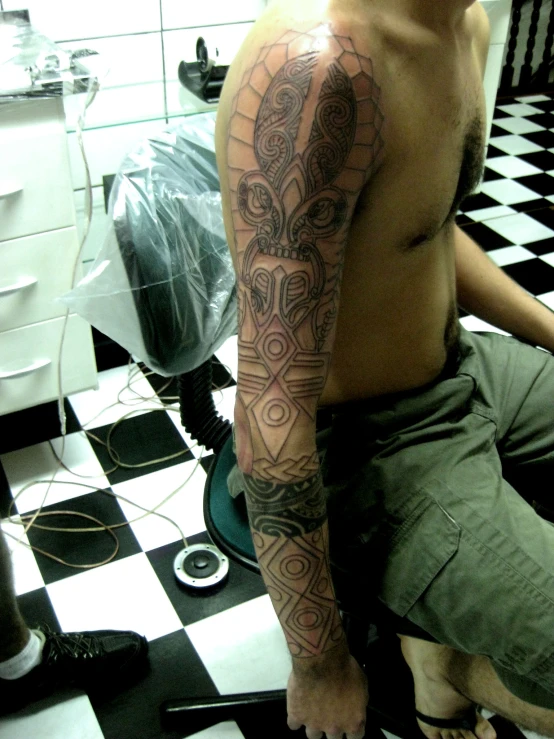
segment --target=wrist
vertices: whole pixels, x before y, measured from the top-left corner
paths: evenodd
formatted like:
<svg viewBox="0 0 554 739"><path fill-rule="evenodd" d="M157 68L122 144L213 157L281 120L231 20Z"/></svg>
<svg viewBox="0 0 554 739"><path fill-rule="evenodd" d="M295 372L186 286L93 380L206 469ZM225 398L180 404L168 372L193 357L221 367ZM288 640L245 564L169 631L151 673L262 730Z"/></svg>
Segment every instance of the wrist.
<svg viewBox="0 0 554 739"><path fill-rule="evenodd" d="M307 657L292 657L292 668L294 673L298 676L315 679L327 676L331 673L335 674L345 668L350 658L350 652L346 637L343 631L343 637L333 648L319 655L314 655Z"/></svg>

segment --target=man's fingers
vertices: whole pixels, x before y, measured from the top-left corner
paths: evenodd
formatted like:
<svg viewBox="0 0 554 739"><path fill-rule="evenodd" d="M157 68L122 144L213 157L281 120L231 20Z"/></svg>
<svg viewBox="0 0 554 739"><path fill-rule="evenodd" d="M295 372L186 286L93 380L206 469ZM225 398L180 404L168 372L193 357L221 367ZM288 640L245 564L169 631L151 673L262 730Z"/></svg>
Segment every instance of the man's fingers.
<svg viewBox="0 0 554 739"><path fill-rule="evenodd" d="M322 739L324 736L324 732L306 727L306 733L307 739Z"/></svg>
<svg viewBox="0 0 554 739"><path fill-rule="evenodd" d="M295 730L300 729L303 725L302 723L290 715L288 715L287 720L287 724L289 728L290 729L294 731Z"/></svg>

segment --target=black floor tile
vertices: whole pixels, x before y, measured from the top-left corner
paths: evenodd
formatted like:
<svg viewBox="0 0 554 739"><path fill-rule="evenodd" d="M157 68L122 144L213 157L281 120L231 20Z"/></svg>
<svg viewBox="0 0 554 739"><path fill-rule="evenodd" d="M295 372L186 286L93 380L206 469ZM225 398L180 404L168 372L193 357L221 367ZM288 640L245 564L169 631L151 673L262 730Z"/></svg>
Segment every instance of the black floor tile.
<svg viewBox="0 0 554 739"><path fill-rule="evenodd" d="M111 473L114 464L108 453L106 447L89 437L94 450L112 485L163 469L169 466L179 464L194 459L193 453L188 448L166 412L152 411L124 420L112 434L110 444L123 464L136 465L160 459L167 460L142 467L120 467ZM91 432L105 443L113 425L110 424L96 429ZM171 459L166 458L179 453L179 455Z"/></svg>
<svg viewBox="0 0 554 739"><path fill-rule="evenodd" d="M484 193L479 193L468 196L463 202L459 208L465 213L476 210L497 206L499 202Z"/></svg>
<svg viewBox="0 0 554 739"><path fill-rule="evenodd" d="M532 142L546 149L554 148L554 132L548 131L540 131L531 133L527 134L524 134L523 137Z"/></svg>
<svg viewBox="0 0 554 739"><path fill-rule="evenodd" d="M554 153L547 151L540 151L528 154L520 155L519 158L544 171L554 170Z"/></svg>
<svg viewBox="0 0 554 739"><path fill-rule="evenodd" d="M61 427L59 418L57 401L53 401L11 414L0 416L0 454L9 452L59 437L61 433ZM66 418L66 429L68 434L80 431L81 427L69 401L64 398L64 407Z"/></svg>
<svg viewBox="0 0 554 739"><path fill-rule="evenodd" d="M519 212L526 213L533 215L533 212L539 210L552 207L552 203L548 200L544 198L538 198L540 199L510 205L510 207Z"/></svg>
<svg viewBox="0 0 554 739"><path fill-rule="evenodd" d="M526 120L530 121L538 125L542 126L546 129L554 128L554 114L547 112L542 113L529 116L526 116Z"/></svg>
<svg viewBox="0 0 554 739"><path fill-rule="evenodd" d="M501 179L505 179L500 174L489 168L485 166L483 177L483 181L487 182L489 181L493 181Z"/></svg>
<svg viewBox="0 0 554 739"><path fill-rule="evenodd" d="M554 268L539 259L532 259L522 262L505 266L503 269L520 285L534 295L539 295L554 291Z"/></svg>
<svg viewBox="0 0 554 739"><path fill-rule="evenodd" d="M28 532L29 542L34 546L73 565L88 565L102 562L110 557L117 547L115 541L108 531L86 532L68 532L46 531L33 525ZM127 520L115 498L105 493L96 492L44 507L42 511L48 513L68 510L86 514L107 525L123 523ZM83 571L83 569L69 567L35 551L38 566L46 584L61 580ZM99 526L96 522L87 518L60 514L37 518L37 525L64 528L89 528ZM117 561L142 551L130 526L123 526L113 530L119 544L119 550L112 561Z"/></svg>
<svg viewBox="0 0 554 739"><path fill-rule="evenodd" d="M474 239L484 250L488 251L513 245L513 243L491 229L484 224L480 223L464 226L464 231Z"/></svg>
<svg viewBox="0 0 554 739"><path fill-rule="evenodd" d="M227 387L231 387L236 385L236 383L227 367L225 366L214 356L212 362L212 381L214 389L223 389Z"/></svg>
<svg viewBox="0 0 554 739"><path fill-rule="evenodd" d="M245 602L263 595L267 593L262 576L231 560L227 580L213 588L193 590L178 581L174 573L173 565L175 557L183 550L183 542L179 541L148 552L146 554L166 592L181 621L185 626L221 612ZM212 543L208 534L204 532L188 538L189 545L200 543Z"/></svg>
<svg viewBox="0 0 554 739"><path fill-rule="evenodd" d="M543 240L535 242L525 244L525 248L531 251L538 256L540 256L554 252L554 237L552 238Z"/></svg>
<svg viewBox="0 0 554 739"><path fill-rule="evenodd" d="M549 206L551 207L533 211L530 215L536 220L553 230L554 230L554 205Z"/></svg>
<svg viewBox="0 0 554 739"><path fill-rule="evenodd" d="M0 519L5 518L9 515L10 505L13 499L8 481L4 470L0 461ZM17 513L17 509L14 507L12 512Z"/></svg>
<svg viewBox="0 0 554 739"><path fill-rule="evenodd" d="M46 588L40 588L18 596L17 600L18 606L25 622L29 628L36 628L42 626L47 626L56 631L62 631L50 599Z"/></svg>
<svg viewBox="0 0 554 739"><path fill-rule="evenodd" d="M532 105L534 108L538 108L546 112L554 112L554 98L547 101L537 102L533 102Z"/></svg>
<svg viewBox="0 0 554 739"><path fill-rule="evenodd" d="M120 739L124 737L146 739L182 739L190 726L190 718L182 729L172 730L162 724L160 708L165 701L185 698L202 697L206 698L218 696L218 691L184 630L180 630L152 641L149 645L149 657L150 669L147 675L130 688L124 689L118 695L108 702L99 702L91 700L105 739Z"/></svg>
<svg viewBox="0 0 554 739"><path fill-rule="evenodd" d="M518 178L515 180L520 184L543 196L547 196L554 195L554 176L543 173L541 174L530 175Z"/></svg>
<svg viewBox="0 0 554 739"><path fill-rule="evenodd" d="M503 150L496 148L492 143L488 145L487 152L487 160L497 157L502 156L506 156L506 152L502 151Z"/></svg>
<svg viewBox="0 0 554 739"><path fill-rule="evenodd" d="M493 123L491 129L491 133L490 135L491 139L495 137L504 136L508 134L509 134L509 132L501 127L497 126ZM503 117L510 117L505 115L504 115ZM492 142L493 144L494 146L494 142Z"/></svg>
<svg viewBox="0 0 554 739"><path fill-rule="evenodd" d="M166 404L175 404L178 400L178 378L174 377L168 378L151 371L141 362L140 367L153 389L161 400Z"/></svg>
<svg viewBox="0 0 554 739"><path fill-rule="evenodd" d="M99 372L128 364L129 358L129 352L110 338L93 327L92 331L97 368Z"/></svg>

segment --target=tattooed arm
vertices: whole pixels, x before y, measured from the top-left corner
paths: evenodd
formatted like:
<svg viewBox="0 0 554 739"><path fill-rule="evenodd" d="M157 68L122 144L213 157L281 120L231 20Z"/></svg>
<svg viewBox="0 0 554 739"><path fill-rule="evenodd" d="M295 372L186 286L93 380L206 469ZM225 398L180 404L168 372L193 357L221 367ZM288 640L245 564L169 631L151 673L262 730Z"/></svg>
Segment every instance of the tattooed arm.
<svg viewBox="0 0 554 739"><path fill-rule="evenodd" d="M373 79L371 60L358 54L350 37L332 35L326 25L304 34L291 31L271 45L262 48L256 64L246 72L232 106L227 148L228 180L232 213L239 300L239 363L235 421L238 462L246 482L246 498L253 539L262 574L286 637L295 669L315 669L348 652L333 589L328 554L328 530L326 506L315 441L316 412L329 367L339 303L340 282L350 223L358 197L377 164L382 149L379 89Z"/></svg>

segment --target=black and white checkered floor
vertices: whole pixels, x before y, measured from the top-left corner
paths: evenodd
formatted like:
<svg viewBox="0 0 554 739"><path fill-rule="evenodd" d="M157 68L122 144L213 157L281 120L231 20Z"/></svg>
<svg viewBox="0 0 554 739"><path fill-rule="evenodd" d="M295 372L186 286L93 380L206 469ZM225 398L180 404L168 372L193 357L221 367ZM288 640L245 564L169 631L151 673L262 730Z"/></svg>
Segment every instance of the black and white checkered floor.
<svg viewBox="0 0 554 739"><path fill-rule="evenodd" d="M54 403L0 419L0 514L4 519L15 495L15 514L34 512L43 502L45 511L80 511L108 524L131 523L116 530L120 548L112 561L94 569L81 567L110 558L115 542L106 532L63 534L32 528L24 540L81 568L73 569L11 540L17 590L23 614L31 625L41 622L66 631L108 628L134 629L150 639L150 675L107 704L92 704L86 695L75 692L0 721L0 739L52 738L75 739L181 737L185 732L163 732L157 708L162 701L177 697L205 696L285 688L290 668L285 641L260 577L231 562L228 582L211 593L189 592L178 584L173 573L173 559L183 546L179 530L166 519L143 513L152 508L177 523L191 544L208 540L201 507L208 460L181 429L174 398L161 403L156 394L165 381L131 364L100 371L98 390L76 394L66 401L68 424L63 460L67 469L59 468L50 490L46 482L24 489L32 481L48 481L58 468L50 443L59 454L63 448ZM467 200L458 223L522 286L554 310L554 97L538 96L510 101L497 107L482 193ZM222 365L216 363L215 383L227 387L214 393L220 414L232 419L237 361L235 337L216 353ZM266 717L258 715L249 723L226 722L196 735L204 739L252 739L286 735L269 726ZM170 458L148 467L114 467L104 446L81 430L92 431L99 440L106 440L111 425L133 410L113 434L112 443L124 463L134 465L154 459ZM50 519L55 526L94 526L83 518ZM22 534L21 526L3 520L3 529L17 538ZM461 320L470 329L489 328L470 315ZM80 486L109 489L121 499ZM384 737L378 728L368 728L367 736ZM161 391L164 396L175 396L174 387Z"/></svg>

